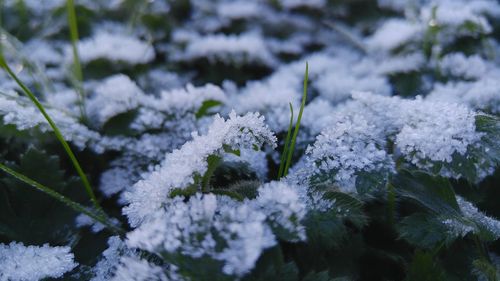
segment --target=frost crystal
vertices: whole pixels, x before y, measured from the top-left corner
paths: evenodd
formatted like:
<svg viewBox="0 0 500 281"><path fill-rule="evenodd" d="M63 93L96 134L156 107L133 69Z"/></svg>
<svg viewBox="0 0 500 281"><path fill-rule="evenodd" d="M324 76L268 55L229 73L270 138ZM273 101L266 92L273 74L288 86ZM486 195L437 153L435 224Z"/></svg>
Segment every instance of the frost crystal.
<svg viewBox="0 0 500 281"><path fill-rule="evenodd" d="M311 169L317 169L316 173L328 172L335 171L334 182L338 183L343 190L353 192L355 187L356 174L361 171L365 171L372 172L384 170L391 170L394 164L384 148L385 144L376 127L360 116L354 115L352 119L346 119L325 130L318 136L316 141L313 146L309 147L307 152Z"/></svg>
<svg viewBox="0 0 500 281"><path fill-rule="evenodd" d="M493 240L497 240L500 236L500 221L486 215L480 211L471 203L462 198L463 197L458 196L457 199L460 209L465 217L472 220L481 227L487 230L492 236Z"/></svg>
<svg viewBox="0 0 500 281"><path fill-rule="evenodd" d="M232 35L217 34L204 36L193 36L188 43L185 51L176 59L183 60L193 60L205 58L212 62L219 61L229 64L243 64L249 62L256 62L265 65L272 66L276 64L276 59L269 51L262 37L257 34L249 33L248 34Z"/></svg>
<svg viewBox="0 0 500 281"><path fill-rule="evenodd" d="M125 195L126 199L130 204L123 211L129 217L129 222L132 226L136 226L148 215L159 209L174 188L184 188L191 184L195 183L195 175L203 176L208 168L207 160L210 155L220 155L228 148L235 150L247 148L259 148L265 143L275 147L276 138L264 123L264 118L256 113L249 113L243 116L237 116L233 111L227 121L219 116L215 117L213 122L210 126L206 135L202 136L194 134L192 141L186 143L179 149L167 154L163 163L144 179L135 184L131 191Z"/></svg>
<svg viewBox="0 0 500 281"><path fill-rule="evenodd" d="M298 241L306 239L305 227L300 224L306 213L306 207L296 190L286 184L279 182L272 182L264 185L259 188L258 195L254 202L262 212L266 214L267 218L274 229L277 229L277 233L285 231L285 236L291 241Z"/></svg>
<svg viewBox="0 0 500 281"><path fill-rule="evenodd" d="M145 96L141 89L125 75L120 74L109 77L96 86L94 95L87 101L86 106L88 116L93 119L99 124L103 124L112 117L136 108L139 104L138 100L145 99Z"/></svg>
<svg viewBox="0 0 500 281"><path fill-rule="evenodd" d="M108 239L108 247L102 254L101 260L97 263L93 269L94 276L90 281L103 281L110 280L114 276L116 269L120 264L120 261L123 256L133 256L133 253L118 236L113 236Z"/></svg>
<svg viewBox="0 0 500 281"><path fill-rule="evenodd" d="M142 41L130 36L104 31L96 33L93 37L81 40L78 45L81 62L88 63L95 60L102 59L108 60L114 62L122 62L132 64L143 64L152 60L155 55L153 48L149 43ZM71 57L69 50L66 56L69 60Z"/></svg>
<svg viewBox="0 0 500 281"><path fill-rule="evenodd" d="M123 280L138 281L181 281L182 279L178 278L172 279L168 278L164 271L164 269L160 267L143 260L133 257L124 257L120 259L120 263L116 269L116 273L114 277L106 280L119 281Z"/></svg>
<svg viewBox="0 0 500 281"><path fill-rule="evenodd" d="M35 281L50 277L55 278L62 277L66 272L70 271L78 265L74 261L74 257L69 247L51 247L47 244L40 246L26 246L22 243L11 242L10 245L0 244L0 280L23 281Z"/></svg>
<svg viewBox="0 0 500 281"><path fill-rule="evenodd" d="M319 175L333 172L333 181L346 191L353 191L357 172L364 172L377 173L383 171L390 172L394 170L393 158L401 154L406 160L419 168L432 171L435 166L440 167L436 172L444 176L457 178L463 176L458 170L454 170L453 161L467 161L468 153L479 145L482 134L476 131L475 124L475 113L463 105L443 102L432 102L418 98L414 100L407 100L395 97L390 98L366 93L353 93L354 101L338 107L332 112L332 116L317 120L322 123L331 123L317 138L316 142L308 148L307 152L310 174ZM387 139L395 144L395 156L387 153ZM477 167L480 177L492 172L484 173Z"/></svg>
<svg viewBox="0 0 500 281"><path fill-rule="evenodd" d="M367 43L369 47L376 49L380 49L384 50L389 51L406 43L412 40L415 40L422 28L417 24L413 24L408 21L401 19L392 19L384 22L384 24L371 37L367 39Z"/></svg>
<svg viewBox="0 0 500 281"><path fill-rule="evenodd" d="M461 53L454 53L444 56L440 64L441 70L454 76L468 78L466 79L479 78L485 76L488 69L486 63L479 55L475 55L468 57L465 56Z"/></svg>
<svg viewBox="0 0 500 281"><path fill-rule="evenodd" d="M195 258L209 257L224 262L222 270L227 275L241 275L247 273L254 265L263 250L276 244L275 239L270 229L265 223L266 216L262 213L247 204L221 204L214 195L206 195L202 196L198 194L185 203L182 198L176 197L167 205L164 211L159 211L147 221L128 235L127 245L161 254L173 254L177 253Z"/></svg>

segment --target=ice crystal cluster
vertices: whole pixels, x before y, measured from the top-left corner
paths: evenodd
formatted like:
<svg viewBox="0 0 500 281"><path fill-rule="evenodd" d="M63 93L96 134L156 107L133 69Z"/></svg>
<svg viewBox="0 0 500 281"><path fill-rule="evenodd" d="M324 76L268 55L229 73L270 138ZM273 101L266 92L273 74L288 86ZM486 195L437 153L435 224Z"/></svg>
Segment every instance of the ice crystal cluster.
<svg viewBox="0 0 500 281"><path fill-rule="evenodd" d="M498 205L500 152L500 3L495 0L359 0L253 0L114 1L75 0L79 39L71 42L67 1L6 0L3 4L1 39L2 64L5 60L14 75L0 70L0 271L0 280L42 280L50 277L77 280L223 280L423 280L430 275L439 280L497 280L499 268L500 209ZM52 126L25 94L24 85L32 91L74 152L102 207L92 207L67 155L54 137ZM301 111L297 136L292 133ZM304 97L306 63L308 82Z"/></svg>
<svg viewBox="0 0 500 281"><path fill-rule="evenodd" d="M74 256L70 251L70 247L52 247L47 244L40 246L26 246L22 243L11 242L10 244L0 244L0 279L17 281L26 280L38 280L50 277L55 278L62 277L66 272L70 271L78 265L74 261Z"/></svg>

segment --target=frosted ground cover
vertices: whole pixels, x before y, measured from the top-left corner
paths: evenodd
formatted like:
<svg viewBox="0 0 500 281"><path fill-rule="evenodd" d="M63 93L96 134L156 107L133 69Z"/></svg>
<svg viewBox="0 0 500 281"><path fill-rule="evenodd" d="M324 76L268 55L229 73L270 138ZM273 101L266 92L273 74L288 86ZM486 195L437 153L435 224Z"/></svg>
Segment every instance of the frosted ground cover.
<svg viewBox="0 0 500 281"><path fill-rule="evenodd" d="M0 174L0 280L41 280L47 278L83 280L500 280L500 211L499 201L500 125L500 3L494 0L372 1L231 0L133 1L75 0L79 39L71 44L66 5L73 1L55 0L40 1L6 0L3 4L1 38L3 58L14 72L0 71L0 169L6 173ZM53 135L53 127L30 100L14 75L32 91L75 153L98 199L93 207L69 159ZM302 101L304 105L297 136L288 139L297 123ZM75 49L83 76L80 82L76 71ZM290 154L290 168L280 173ZM304 87L306 63L308 87Z"/></svg>

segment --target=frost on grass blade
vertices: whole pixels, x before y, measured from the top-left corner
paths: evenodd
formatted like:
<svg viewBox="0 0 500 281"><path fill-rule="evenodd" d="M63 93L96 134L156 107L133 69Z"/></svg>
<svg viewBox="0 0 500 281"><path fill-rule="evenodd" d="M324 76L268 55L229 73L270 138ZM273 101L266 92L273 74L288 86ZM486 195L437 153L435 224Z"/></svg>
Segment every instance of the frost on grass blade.
<svg viewBox="0 0 500 281"><path fill-rule="evenodd" d="M65 273L70 271L78 265L74 261L74 257L69 247L52 247L47 244L42 246L26 246L22 243L11 242L10 244L0 244L0 280L25 281L35 281L50 277L55 278L62 277Z"/></svg>
<svg viewBox="0 0 500 281"><path fill-rule="evenodd" d="M202 136L194 134L193 140L186 143L180 148L168 154L162 164L156 168L153 172L135 184L130 191L124 195L129 205L123 209L129 219L129 223L133 226L139 225L142 220L159 209L164 204L173 189L184 189L193 185L196 190L200 188L200 178L207 172L209 156L219 157L228 149L235 151L242 149L258 149L265 143L275 147L276 138L264 122L264 118L256 113L249 113L243 116L237 116L233 111L227 120L219 116L215 117L206 134Z"/></svg>

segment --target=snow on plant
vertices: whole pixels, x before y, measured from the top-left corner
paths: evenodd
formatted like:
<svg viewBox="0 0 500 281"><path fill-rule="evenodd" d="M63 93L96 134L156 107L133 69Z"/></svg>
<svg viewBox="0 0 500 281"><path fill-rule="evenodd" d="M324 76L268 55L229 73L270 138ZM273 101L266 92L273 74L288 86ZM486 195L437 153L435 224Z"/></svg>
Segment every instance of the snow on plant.
<svg viewBox="0 0 500 281"><path fill-rule="evenodd" d="M164 212L158 212L151 220L146 222L128 235L128 245L160 254L165 256L178 254L195 258L200 258L207 256L223 262L222 271L229 275L241 275L249 271L254 265L262 250L275 245L276 241L269 227L264 223L267 216L245 204L238 206L233 206L226 204L220 204L215 196L210 195L192 197L186 204L182 198L175 198Z"/></svg>
<svg viewBox="0 0 500 281"><path fill-rule="evenodd" d="M11 242L10 244L0 244L0 280L6 280L19 281L23 280L34 281L49 277L54 278L62 277L66 272L70 271L78 265L74 261L74 256L70 251L70 247L52 247L47 244L40 246L26 246L22 243Z"/></svg>
<svg viewBox="0 0 500 281"><path fill-rule="evenodd" d="M498 242L500 230L497 188L500 159L500 79L498 31L500 5L496 0L372 1L277 0L103 1L85 0L7 1L3 5L1 36L2 68L13 72L0 72L0 171L0 205L0 271L0 280L36 280L50 278L89 280L332 280L336 279L425 280L429 275L441 280L498 280ZM51 133L58 128L69 145L78 149L71 161L77 163L98 197L92 209L75 179L64 151L57 147ZM299 109L303 113L293 151L288 136L295 130ZM303 103L304 67L307 63L309 87ZM22 95L31 91L42 105L36 106ZM43 107L57 126L50 125L39 111ZM83 75L77 76L79 62ZM67 16L75 11L76 19Z"/></svg>
<svg viewBox="0 0 500 281"><path fill-rule="evenodd" d="M324 130L318 137L313 146L308 148L309 161L313 169L313 174L320 174L323 172L330 172L334 171L334 182L347 192L354 191L356 177L356 173L361 171L382 173L385 170L390 172L393 168L394 164L388 154L384 149L385 145L384 140L373 124L369 124L364 118L354 116L352 120L347 120L344 122L339 122L329 129Z"/></svg>
<svg viewBox="0 0 500 281"><path fill-rule="evenodd" d="M199 178L204 176L209 166L208 161L220 156L225 151L235 151L245 148L258 149L265 143L275 147L276 138L264 123L264 118L256 113L249 113L243 116L238 116L233 111L227 120L216 116L206 135L193 134L193 139L166 156L162 164L144 179L138 182L126 196L126 200L130 203L124 210L132 226L137 226L149 215L160 209L173 189L184 189L193 184L200 185Z"/></svg>
<svg viewBox="0 0 500 281"><path fill-rule="evenodd" d="M178 42L186 45L185 50L173 59L187 61L199 59L207 59L213 63L219 61L229 64L233 64L240 65L249 62L256 62L260 64L272 66L276 64L274 57L268 50L264 40L258 34L248 33L249 34L231 35L218 34L206 36L200 36L196 34L189 35L187 42L183 41L184 37L179 36Z"/></svg>
<svg viewBox="0 0 500 281"><path fill-rule="evenodd" d="M264 212L272 227L279 229L274 233L283 233L282 235L291 241L300 241L306 239L305 229L301 222L304 218L306 213L306 205L301 201L300 194L293 188L286 184L279 182L272 182L259 187L258 194L254 204Z"/></svg>
<svg viewBox="0 0 500 281"><path fill-rule="evenodd" d="M202 258L207 257L221 262L222 270L225 274L241 276L253 268L262 251L276 244L276 238L272 230L282 239L290 241L296 241L305 240L305 229L301 223L305 215L305 207L294 190L286 184L276 182L262 186L256 199L242 202L235 201L229 197L197 194L186 202L182 197L175 197L167 202L164 209L158 211L136 229L128 234L127 245L159 254L169 261L176 265L182 270L184 265L175 259L176 255L187 256L204 262Z"/></svg>
<svg viewBox="0 0 500 281"><path fill-rule="evenodd" d="M4 94L0 94L0 111L4 123L14 125L20 130L27 130L37 128L43 132L50 131L52 130L46 120L28 100L20 97L16 92L11 92ZM78 122L77 118L66 112L53 108L48 108L48 111L55 121L66 139L78 147L82 149L90 142L97 142L99 139L99 133L90 130L85 126Z"/></svg>
<svg viewBox="0 0 500 281"><path fill-rule="evenodd" d="M482 132L476 130L476 113L462 105L439 102L430 102L420 99L412 100L403 100L399 98L390 98L364 93L353 93L354 103L342 107L333 113L336 117L330 119L332 125L326 129L317 137L316 141L308 150L308 161L313 169L311 175L332 174L334 183L339 184L341 189L352 192L356 184L356 173L362 172L375 173L391 173L395 168L394 158L400 154L405 160L421 169L435 172L444 176L456 178L466 177L457 166L466 165L469 158L474 157L475 150L481 147ZM479 180L491 172L490 167L476 166ZM395 153L391 155L387 149L389 140L393 145Z"/></svg>
<svg viewBox="0 0 500 281"><path fill-rule="evenodd" d="M143 64L149 62L154 59L155 54L152 46L148 43L133 37L117 33L103 32L97 32L92 38L88 38L80 41L78 47L82 63L88 63L100 59L108 60L114 62L120 62L127 63L132 65L137 64ZM69 51L67 57L70 57Z"/></svg>

